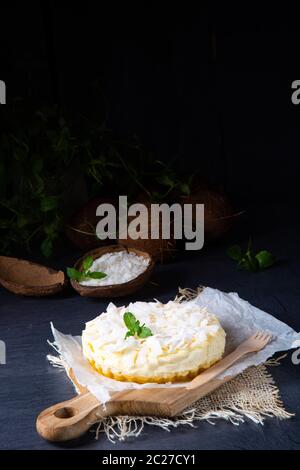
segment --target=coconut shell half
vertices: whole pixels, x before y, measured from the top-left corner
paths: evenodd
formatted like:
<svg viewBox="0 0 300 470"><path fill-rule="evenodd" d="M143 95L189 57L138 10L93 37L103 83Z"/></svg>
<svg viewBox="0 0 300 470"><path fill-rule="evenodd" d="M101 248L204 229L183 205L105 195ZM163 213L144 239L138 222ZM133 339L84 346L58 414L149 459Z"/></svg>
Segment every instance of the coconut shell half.
<svg viewBox="0 0 300 470"><path fill-rule="evenodd" d="M41 265L22 259L3 256L0 256L0 283L3 287L12 292L19 295L30 296L45 296L52 295L62 290L65 286L67 281L64 272L55 270L45 266Z"/></svg>
<svg viewBox="0 0 300 470"><path fill-rule="evenodd" d="M130 281L124 283L104 286L83 286L79 283L77 281L71 280L71 285L81 296L88 297L101 297L108 298L126 296L135 292L142 288L151 277L155 262L149 253L133 248L127 248L121 245L112 245L109 246L98 248L87 253L75 263L74 267L78 270L81 270L83 261L87 256L92 256L94 260L107 253L123 251L130 252L149 260L149 264L146 270L138 276Z"/></svg>

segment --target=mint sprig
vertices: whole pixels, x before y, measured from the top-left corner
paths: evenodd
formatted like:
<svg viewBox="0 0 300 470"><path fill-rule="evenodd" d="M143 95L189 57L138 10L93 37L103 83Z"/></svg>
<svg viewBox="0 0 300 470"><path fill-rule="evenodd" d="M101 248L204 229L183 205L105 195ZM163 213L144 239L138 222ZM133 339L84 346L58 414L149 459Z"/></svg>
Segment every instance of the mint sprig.
<svg viewBox="0 0 300 470"><path fill-rule="evenodd" d="M234 245L230 247L227 251L228 256L232 259L237 262L238 269L239 268L254 272L261 271L268 268L274 264L275 264L276 260L275 256L271 252L267 250L261 250L255 254L253 250L252 244L252 240L250 238L249 240L247 249L244 253L239 245Z"/></svg>
<svg viewBox="0 0 300 470"><path fill-rule="evenodd" d="M146 324L140 325L140 321L136 319L136 317L130 312L125 312L123 316L123 319L125 324L128 329L126 333L125 338L126 339L131 336L136 336L140 338L145 338L153 335L152 331L150 329L144 325Z"/></svg>
<svg viewBox="0 0 300 470"><path fill-rule="evenodd" d="M94 272L90 271L90 269L93 263L93 256L89 256L84 259L82 263L82 267L80 271L74 268L67 267L67 274L70 279L78 282L87 280L92 279L101 279L107 276L107 274L102 272Z"/></svg>

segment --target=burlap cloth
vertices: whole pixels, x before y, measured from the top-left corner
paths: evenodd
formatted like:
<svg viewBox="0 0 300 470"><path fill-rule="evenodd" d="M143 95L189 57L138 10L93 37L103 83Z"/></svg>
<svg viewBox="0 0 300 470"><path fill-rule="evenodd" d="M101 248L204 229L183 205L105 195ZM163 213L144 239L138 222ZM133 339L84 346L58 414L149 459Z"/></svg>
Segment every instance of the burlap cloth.
<svg viewBox="0 0 300 470"><path fill-rule="evenodd" d="M138 437L144 429L145 425L157 426L168 431L181 425L196 427L198 421L205 421L214 425L218 419L223 419L235 425L242 423L247 419L261 425L266 417L276 417L280 419L288 419L295 414L286 411L279 395L279 391L265 365L251 367L210 394L201 399L179 416L172 418L144 417L136 417L122 416L105 418L98 423L96 430L96 438L101 433L105 433L108 439L113 442L131 437ZM278 365L274 363L269 365Z"/></svg>

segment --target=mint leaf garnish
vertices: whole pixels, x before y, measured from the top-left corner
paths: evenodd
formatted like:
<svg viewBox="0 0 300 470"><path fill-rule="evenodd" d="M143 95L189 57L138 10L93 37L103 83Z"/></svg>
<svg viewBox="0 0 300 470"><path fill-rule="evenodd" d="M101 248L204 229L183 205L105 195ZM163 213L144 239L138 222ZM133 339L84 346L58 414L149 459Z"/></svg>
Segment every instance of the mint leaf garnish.
<svg viewBox="0 0 300 470"><path fill-rule="evenodd" d="M131 336L136 336L140 338L145 338L153 335L151 330L143 324L141 327L140 322L140 321L136 319L136 317L130 312L125 312L123 316L123 319L125 324L128 329L126 333L125 338L126 339Z"/></svg>
<svg viewBox="0 0 300 470"><path fill-rule="evenodd" d="M125 334L125 339L126 339L131 336L134 336L134 333L130 331L127 331L126 336Z"/></svg>
<svg viewBox="0 0 300 470"><path fill-rule="evenodd" d="M87 271L89 272L85 273L85 277L87 277L93 279L101 279L107 276L105 273L101 272L93 272Z"/></svg>
<svg viewBox="0 0 300 470"><path fill-rule="evenodd" d="M67 267L67 274L70 279L78 281L81 279L82 275L77 269L73 268Z"/></svg>
<svg viewBox="0 0 300 470"><path fill-rule="evenodd" d="M151 331L148 327L142 326L140 330L139 337L141 338L145 338L151 336L152 336L152 332Z"/></svg>
<svg viewBox="0 0 300 470"><path fill-rule="evenodd" d="M82 264L82 268L80 271L74 268L67 267L67 274L70 279L78 282L87 280L92 279L101 279L107 276L107 274L102 272L93 272L89 270L91 267L93 263L93 256L89 256L83 260Z"/></svg>
<svg viewBox="0 0 300 470"><path fill-rule="evenodd" d="M92 256L88 256L88 257L84 259L82 264L83 270L84 272L88 271L91 267L93 263L93 258Z"/></svg>
<svg viewBox="0 0 300 470"><path fill-rule="evenodd" d="M125 312L123 316L123 319L125 324L129 331L133 331L135 329L137 320L136 319L134 315L130 312Z"/></svg>

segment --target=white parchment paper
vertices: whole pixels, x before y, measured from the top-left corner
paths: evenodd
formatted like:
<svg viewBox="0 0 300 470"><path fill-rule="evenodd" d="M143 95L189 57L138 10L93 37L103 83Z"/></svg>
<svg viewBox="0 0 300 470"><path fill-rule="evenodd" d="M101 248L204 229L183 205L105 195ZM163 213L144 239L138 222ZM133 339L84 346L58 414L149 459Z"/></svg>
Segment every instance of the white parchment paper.
<svg viewBox="0 0 300 470"><path fill-rule="evenodd" d="M206 307L218 317L226 333L226 346L225 355L232 351L242 342L258 331L270 332L274 338L264 349L243 359L228 369L222 376L233 375L240 373L248 367L261 364L277 352L291 349L300 342L300 334L284 323L278 320L271 315L255 307L239 297L237 293L226 293L207 287L195 299L187 301ZM72 368L78 382L89 389L103 404L109 399L112 392L133 388L139 388L184 386L187 384L138 384L130 382L121 382L101 376L90 365L83 355L81 345L81 337L62 334L51 324L54 340L54 345L67 367Z"/></svg>

